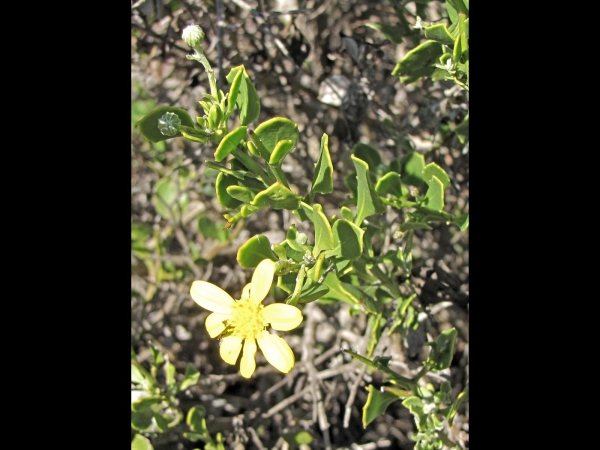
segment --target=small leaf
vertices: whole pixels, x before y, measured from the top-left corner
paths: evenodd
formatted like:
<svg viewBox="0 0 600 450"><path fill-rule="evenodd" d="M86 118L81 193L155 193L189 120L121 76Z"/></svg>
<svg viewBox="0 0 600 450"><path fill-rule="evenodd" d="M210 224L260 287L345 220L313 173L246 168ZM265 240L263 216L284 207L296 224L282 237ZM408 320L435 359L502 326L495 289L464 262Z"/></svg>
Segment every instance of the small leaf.
<svg viewBox="0 0 600 450"><path fill-rule="evenodd" d="M367 163L351 155L352 160L356 169L357 175L356 174L358 184L357 191L357 209L356 216L354 220L355 225L360 225L365 218L374 214L381 213L386 209L374 189L368 175L369 167Z"/></svg>
<svg viewBox="0 0 600 450"><path fill-rule="evenodd" d="M192 432L196 432L204 434L208 434L208 430L206 428L206 424L205 420L206 414L206 409L203 405L199 405L191 408L188 413L186 417L186 423L190 428Z"/></svg>
<svg viewBox="0 0 600 450"><path fill-rule="evenodd" d="M311 190L311 202L315 193L327 194L333 192L333 167L329 150L328 141L328 135L324 133L321 140L321 145L319 158L316 164L313 179Z"/></svg>
<svg viewBox="0 0 600 450"><path fill-rule="evenodd" d="M388 392L379 392L373 385L369 385L366 390L369 392L366 404L363 409L363 415L362 419L363 427L365 428L374 420L379 416L385 413L385 411L390 404L399 399L398 396Z"/></svg>
<svg viewBox="0 0 600 450"><path fill-rule="evenodd" d="M415 151L408 154L402 161L402 170L401 177L405 184L420 187L424 187L426 181L423 176L423 172L425 165L423 155Z"/></svg>
<svg viewBox="0 0 600 450"><path fill-rule="evenodd" d="M322 250L329 250L334 248L334 238L330 223L324 213L321 205L317 203L313 205L313 221L315 229L315 245L313 251L313 256L317 257Z"/></svg>
<svg viewBox="0 0 600 450"><path fill-rule="evenodd" d="M214 154L214 159L218 162L222 161L226 157L233 151L246 135L247 126L240 126L226 135L221 141Z"/></svg>
<svg viewBox="0 0 600 450"><path fill-rule="evenodd" d="M445 370L450 366L454 353L454 349L457 336L457 331L454 327L445 331L440 334L437 339L428 358L428 362L433 371Z"/></svg>
<svg viewBox="0 0 600 450"><path fill-rule="evenodd" d="M304 253L305 249L303 246L307 244L307 237L305 233L298 233L296 226L293 223L288 230L286 234L286 241L291 249L295 250L295 251Z"/></svg>
<svg viewBox="0 0 600 450"><path fill-rule="evenodd" d="M270 156L269 164L274 165L281 165L285 157L294 148L294 144L292 140L280 140L275 146Z"/></svg>
<svg viewBox="0 0 600 450"><path fill-rule="evenodd" d="M354 219L354 214L351 209L347 208L348 207L343 206L340 210L341 215L344 219L350 221L351 223Z"/></svg>
<svg viewBox="0 0 600 450"><path fill-rule="evenodd" d="M190 365L189 364L186 366L186 370L184 378L180 384L179 389L180 391L184 391L197 383L200 377L200 372Z"/></svg>
<svg viewBox="0 0 600 450"><path fill-rule="evenodd" d="M228 83L232 84L240 71L242 71L242 79L240 83L236 103L238 107L240 120L241 125L245 126L257 119L260 114L260 101L254 85L247 74L244 66L240 65L231 69L229 73L226 77Z"/></svg>
<svg viewBox="0 0 600 450"><path fill-rule="evenodd" d="M131 450L154 450L153 446L147 438L137 433L131 443Z"/></svg>
<svg viewBox="0 0 600 450"><path fill-rule="evenodd" d="M432 176L437 177L439 181L441 181L443 185L443 189L445 189L450 185L450 180L446 172L438 165L434 163L431 163L424 167L423 176L428 184Z"/></svg>
<svg viewBox="0 0 600 450"><path fill-rule="evenodd" d="M257 194L252 202L252 205L260 208L265 207L269 207L273 209L281 209L294 210L300 208L302 197L298 196L278 181L266 189Z"/></svg>
<svg viewBox="0 0 600 450"><path fill-rule="evenodd" d="M232 210L236 208L243 203L239 201L240 200L235 199L227 192L227 188L231 186L237 186L238 181L236 177L224 174L223 172L220 172L217 177L215 184L217 198L220 204L227 209Z"/></svg>
<svg viewBox="0 0 600 450"><path fill-rule="evenodd" d="M233 198L247 204L252 202L254 198L254 193L249 189L245 187L236 185L231 186L227 187L226 192Z"/></svg>
<svg viewBox="0 0 600 450"><path fill-rule="evenodd" d="M325 256L337 256L346 259L355 259L361 256L363 251L363 236L365 231L350 221L343 219L339 219L334 222L333 228L334 248L331 252L327 252Z"/></svg>
<svg viewBox="0 0 600 450"><path fill-rule="evenodd" d="M131 382L140 384L141 383L145 381L145 377L144 376L134 364L132 364L131 367Z"/></svg>
<svg viewBox="0 0 600 450"><path fill-rule="evenodd" d="M279 141L288 140L292 142L291 147L292 149L296 146L299 136L298 127L296 123L286 118L280 117L275 117L262 123L254 130L254 134L258 137L270 155L272 154Z"/></svg>
<svg viewBox="0 0 600 450"><path fill-rule="evenodd" d="M444 204L444 191L443 184L436 176L432 176L431 180L429 180L429 187L427 191L425 199L427 200L426 206L427 208L438 212L442 211Z"/></svg>
<svg viewBox="0 0 600 450"><path fill-rule="evenodd" d="M268 238L263 235L257 235L247 240L243 245L239 247L237 254L237 260L240 265L245 268L252 268L257 266L263 259L270 259L274 261L278 261L271 248L271 244Z"/></svg>
<svg viewBox="0 0 600 450"><path fill-rule="evenodd" d="M453 223L459 226L460 230L463 231L467 229L469 225L469 213L465 213L458 217L453 220Z"/></svg>
<svg viewBox="0 0 600 450"><path fill-rule="evenodd" d="M301 303L308 303L316 300L320 298L329 292L329 288L320 283L316 283L309 278L308 277L305 283L302 288L298 302Z"/></svg>
<svg viewBox="0 0 600 450"><path fill-rule="evenodd" d="M433 40L450 47L454 47L454 39L448 30L445 24L437 24L429 27L425 27L425 38Z"/></svg>
<svg viewBox="0 0 600 450"><path fill-rule="evenodd" d="M454 131L455 131L457 137L461 143L461 144L465 144L469 139L469 114L467 114L464 119L462 123L456 127Z"/></svg>
<svg viewBox="0 0 600 450"><path fill-rule="evenodd" d="M173 136L162 135L158 127L158 122L161 117L168 112L176 114L181 121L182 126L194 127L195 125L194 121L187 111L181 108L168 106L162 106L155 109L149 113L137 123L140 132L145 138L154 143L173 138L173 137L182 136L182 134L178 133Z"/></svg>
<svg viewBox="0 0 600 450"><path fill-rule="evenodd" d="M397 76L407 76L411 74L417 73L425 68L429 68L438 61L439 57L443 54L443 49L442 45L435 41L431 40L427 40L407 53L398 63L392 71L392 75Z"/></svg>
<svg viewBox="0 0 600 450"><path fill-rule="evenodd" d="M374 171L381 163L382 165L382 160L379 151L373 147L365 143L359 142L352 147L352 154L358 158L364 161L369 165L369 170Z"/></svg>
<svg viewBox="0 0 600 450"><path fill-rule="evenodd" d="M131 403L131 407L132 411L141 412L153 405L158 404L162 402L162 396L149 396L147 397L142 397L135 401Z"/></svg>
<svg viewBox="0 0 600 450"><path fill-rule="evenodd" d="M165 372L166 376L166 382L167 386L174 386L175 382L175 366L169 361L167 361L164 367Z"/></svg>
<svg viewBox="0 0 600 450"><path fill-rule="evenodd" d="M373 29L380 31L384 36L388 40L397 45L402 43L403 37L403 33L401 28L397 26L393 26L382 24L371 23L367 23L366 26Z"/></svg>
<svg viewBox="0 0 600 450"><path fill-rule="evenodd" d="M405 195L408 195L408 190L402 186L400 174L393 172L389 172L379 179L375 187L375 190L379 195L384 196L388 194L393 197L398 198Z"/></svg>

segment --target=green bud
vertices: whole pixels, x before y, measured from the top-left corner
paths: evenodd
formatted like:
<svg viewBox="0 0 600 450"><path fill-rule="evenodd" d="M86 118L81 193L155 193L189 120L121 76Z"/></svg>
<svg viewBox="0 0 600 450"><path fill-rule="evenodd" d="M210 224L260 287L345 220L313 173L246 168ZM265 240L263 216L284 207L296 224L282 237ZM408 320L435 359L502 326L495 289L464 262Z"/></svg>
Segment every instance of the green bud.
<svg viewBox="0 0 600 450"><path fill-rule="evenodd" d="M181 125L181 121L178 115L172 112L168 112L161 116L158 120L158 126L159 130L163 135L170 136L175 136L179 132Z"/></svg>
<svg viewBox="0 0 600 450"><path fill-rule="evenodd" d="M183 40L191 47L194 48L198 47L204 40L204 34L203 30L198 26L193 24L188 26L183 30L182 35Z"/></svg>

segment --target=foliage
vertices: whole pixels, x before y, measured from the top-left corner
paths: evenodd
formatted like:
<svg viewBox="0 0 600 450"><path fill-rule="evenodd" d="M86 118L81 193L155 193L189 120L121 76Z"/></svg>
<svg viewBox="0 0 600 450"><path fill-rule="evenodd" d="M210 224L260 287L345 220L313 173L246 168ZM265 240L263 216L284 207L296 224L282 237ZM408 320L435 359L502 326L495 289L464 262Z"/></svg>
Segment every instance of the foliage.
<svg viewBox="0 0 600 450"><path fill-rule="evenodd" d="M233 67L226 76L228 92L218 89L213 71L203 52L201 41L187 41L196 53L188 58L202 63L209 77L210 89L199 102L203 114L193 119L187 111L173 106L158 106L136 122L138 132L154 145L178 138L211 147L212 158L205 162L215 180L207 188L226 212L221 226L201 215L198 231L216 243L230 242L249 219L272 210L288 212L312 231L310 237L292 224L287 228L284 240L272 242L266 234L255 233L239 245L235 257L242 268L253 268L266 259L274 261L278 301L302 308L313 302L349 304L352 316L363 315L369 324L369 340L363 354L348 349L345 353L364 364L367 371L384 374L383 386L366 385L368 396L362 411L362 421L365 428L397 401L413 415L417 431L413 436L417 449L460 448L447 434L460 405L468 399L468 385L453 399L450 381L442 381L437 387L424 380L431 374L443 373L451 366L458 332L454 328L441 332L435 340L425 343L431 348L417 373L406 377L390 367L391 356L376 355L381 336L397 334L403 339L425 331L420 315L425 314L427 304L418 294L413 280L415 236L441 226L460 232L468 229L469 213L447 200L447 191L453 182L452 174L414 149L402 157L385 160L377 146L358 141L351 149L351 167L345 174L333 165L328 133L321 135L319 155L307 190L301 190L291 182L285 168L302 139L298 124L286 117L273 117L256 124L261 114L260 94L243 64ZM425 39L398 61L392 73L404 85L427 79L451 81L467 92L469 83L469 1L447 0L448 23L429 23L416 16L414 27ZM182 422L183 414L178 405L178 396L198 381L200 374L189 365L181 382L176 383L174 365L151 345L152 357L149 371L143 368L132 351L132 427L137 433L131 448L153 448L144 436L167 431ZM164 247L178 233L176 229L154 230L132 223L132 254L144 261L151 284L137 293L150 303L160 281L181 279L184 270L151 255L164 255ZM194 167L163 173L152 200L159 215L177 224L189 217L190 199L185 186L195 175ZM221 433L213 440L206 424L206 407L197 404L187 412L185 438L204 441L206 448L224 448ZM370 24L396 45L408 35L407 12L397 6L400 26ZM380 250L387 224L385 216L390 210L400 219L394 236L395 247L384 253ZM462 123L447 131L463 145L468 142L468 112ZM188 272L210 261L192 246L193 259L186 262ZM339 200L334 215L323 206ZM162 369L166 383L159 383L156 375ZM427 2L415 2L421 15Z"/></svg>

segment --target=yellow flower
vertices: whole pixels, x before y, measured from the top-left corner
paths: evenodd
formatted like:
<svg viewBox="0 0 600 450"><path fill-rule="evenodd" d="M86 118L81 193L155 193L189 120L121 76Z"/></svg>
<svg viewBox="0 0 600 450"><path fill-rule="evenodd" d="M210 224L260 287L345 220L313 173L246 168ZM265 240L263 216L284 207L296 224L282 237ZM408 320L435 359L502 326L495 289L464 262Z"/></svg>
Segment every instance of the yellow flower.
<svg viewBox="0 0 600 450"><path fill-rule="evenodd" d="M303 317L301 311L296 307L288 304L276 303L265 306L261 304L269 292L275 272L275 263L267 259L260 262L256 268L250 284L245 286L240 300L235 300L218 286L204 281L194 281L190 290L191 297L198 305L212 312L207 318L205 324L211 338L221 336L220 355L227 364L235 365L243 346L240 368L241 376L250 379L256 368L255 356L258 344L268 362L283 373L288 373L295 365L295 357L290 347L282 338L267 331L266 327L271 326L274 330L287 331L294 329L302 322Z"/></svg>

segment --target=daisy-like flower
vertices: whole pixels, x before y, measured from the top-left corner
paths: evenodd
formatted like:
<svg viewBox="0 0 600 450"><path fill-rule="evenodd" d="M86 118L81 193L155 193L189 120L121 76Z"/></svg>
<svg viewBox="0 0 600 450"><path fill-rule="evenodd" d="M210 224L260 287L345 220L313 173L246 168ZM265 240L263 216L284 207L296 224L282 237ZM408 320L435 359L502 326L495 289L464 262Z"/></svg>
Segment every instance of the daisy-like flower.
<svg viewBox="0 0 600 450"><path fill-rule="evenodd" d="M255 355L259 346L269 364L284 373L288 373L295 365L295 357L289 345L280 337L265 330L268 326L279 331L289 331L299 326L303 319L302 313L296 306L280 303L275 303L264 306L262 302L269 292L275 272L275 263L267 259L260 262L256 268L250 283L244 287L240 300L235 300L218 286L204 281L194 281L190 290L191 297L198 305L212 312L206 319L205 324L210 337L221 337L220 355L227 364L235 365L240 353L243 349L240 366L241 375L246 378L250 378L256 369Z"/></svg>

